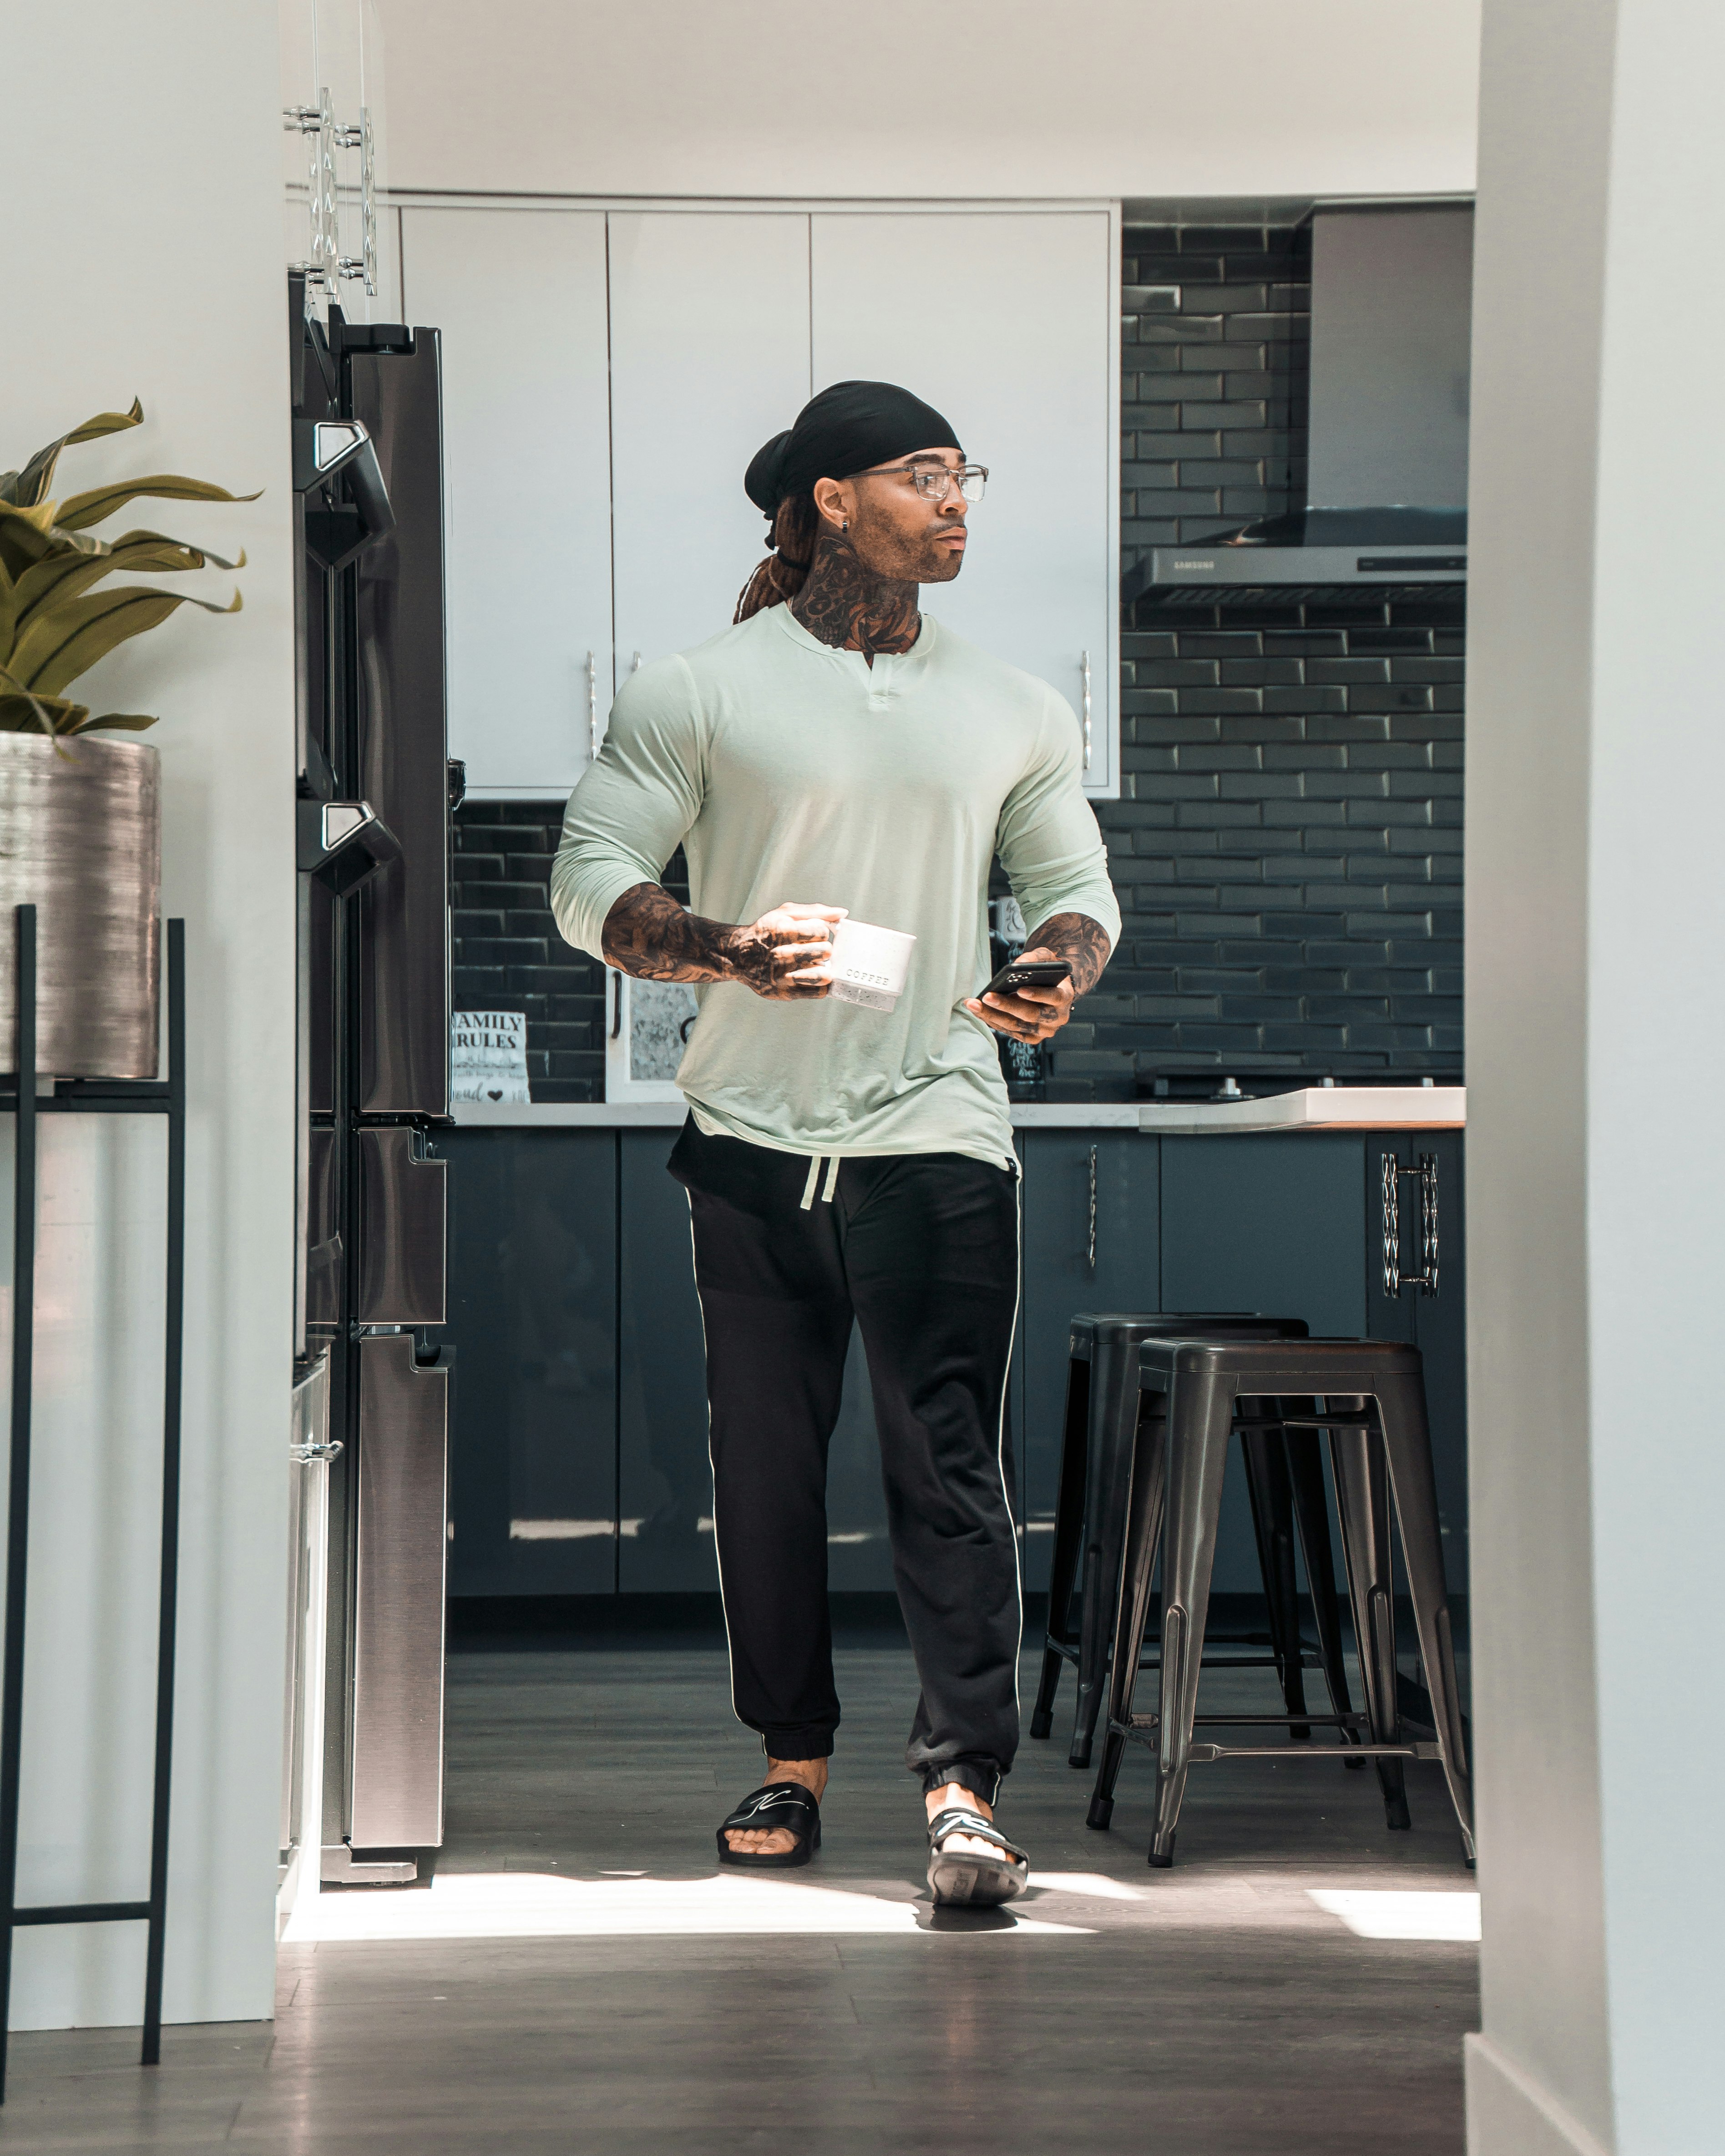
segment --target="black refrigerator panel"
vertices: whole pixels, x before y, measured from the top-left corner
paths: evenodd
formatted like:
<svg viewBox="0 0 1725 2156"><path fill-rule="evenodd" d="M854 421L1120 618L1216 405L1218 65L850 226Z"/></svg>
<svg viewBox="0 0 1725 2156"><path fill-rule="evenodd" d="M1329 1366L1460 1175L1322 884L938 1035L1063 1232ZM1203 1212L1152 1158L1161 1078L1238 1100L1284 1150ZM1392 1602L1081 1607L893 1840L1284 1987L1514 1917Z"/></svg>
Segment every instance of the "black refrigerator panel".
<svg viewBox="0 0 1725 2156"><path fill-rule="evenodd" d="M441 1839L443 1604L447 1545L446 1459L449 1356L424 1359L424 1330L445 1322L445 1168L426 1156L424 1125L448 1119L448 827L438 333L372 326L350 331L333 308L328 333L290 306L298 506L295 606L302 871L300 971L302 1282L307 1344L326 1350L330 1391L329 1539L324 1777L326 1879L398 1881ZM341 808L348 822L367 803L383 842L331 845L321 803ZM329 424L341 456L326 477L319 422ZM352 1845L394 1855L357 1867Z"/></svg>
<svg viewBox="0 0 1725 2156"><path fill-rule="evenodd" d="M347 1837L356 1849L435 1847L443 1840L442 1735L448 1416L450 1360L446 1353L431 1365L417 1362L410 1333L367 1337L360 1346L360 1419L356 1457L358 1502L354 1522Z"/></svg>
<svg viewBox="0 0 1725 2156"><path fill-rule="evenodd" d="M360 1324L414 1327L442 1326L445 1322L445 1163L425 1158L424 1135L404 1126L362 1128L357 1133L359 1183L360 1269L357 1316Z"/></svg>
<svg viewBox="0 0 1725 2156"><path fill-rule="evenodd" d="M309 1153L305 1311L307 1324L321 1330L331 1330L341 1325L342 1248L336 1134L330 1128L314 1127L308 1132Z"/></svg>
<svg viewBox="0 0 1725 2156"><path fill-rule="evenodd" d="M296 637L296 705L300 787L302 798L328 798L339 789L333 762L340 757L340 745L331 738L331 719L329 577L305 545L306 496L295 494L295 604ZM306 1029L304 1111L319 1116L332 1114L336 1096L335 935L336 901L321 880L305 879L300 963L304 970L305 1004L300 1021Z"/></svg>
<svg viewBox="0 0 1725 2156"><path fill-rule="evenodd" d="M435 330L418 329L410 353L354 353L350 359L353 415L369 428L394 514L395 528L359 555L356 572L356 665L361 765L357 786L401 844L401 858L361 892L358 1111L364 1115L447 1116L449 1106L448 770L446 743L439 336Z"/></svg>
<svg viewBox="0 0 1725 2156"><path fill-rule="evenodd" d="M336 1039L337 1019L335 1000L336 911L340 903L321 881L308 878L306 969L308 983L307 1040L308 1070L306 1108L310 1114L326 1117L333 1113L336 1100Z"/></svg>

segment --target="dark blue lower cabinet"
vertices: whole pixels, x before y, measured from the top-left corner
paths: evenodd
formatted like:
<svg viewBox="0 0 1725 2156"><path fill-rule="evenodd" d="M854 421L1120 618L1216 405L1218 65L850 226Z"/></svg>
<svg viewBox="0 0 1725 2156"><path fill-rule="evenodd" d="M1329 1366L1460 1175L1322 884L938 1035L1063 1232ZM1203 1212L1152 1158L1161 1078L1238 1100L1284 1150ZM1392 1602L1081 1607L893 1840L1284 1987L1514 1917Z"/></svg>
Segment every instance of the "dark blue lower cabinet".
<svg viewBox="0 0 1725 2156"><path fill-rule="evenodd" d="M1154 1311L1160 1306L1158 1141L1130 1130L1030 1130L1024 1132L1023 1460L1020 1509L1024 1528L1024 1585L1030 1592L1047 1589L1057 1486L1070 1319L1078 1311Z"/></svg>
<svg viewBox="0 0 1725 2156"><path fill-rule="evenodd" d="M1163 1139L1163 1307L1168 1312L1234 1312L1305 1320L1313 1336L1360 1337L1366 1330L1367 1254L1362 1235L1366 1143L1358 1135L1304 1132L1170 1137ZM1262 1582L1239 1448L1230 1447L1213 1578L1218 1594L1260 1594Z"/></svg>
<svg viewBox="0 0 1725 2156"><path fill-rule="evenodd" d="M441 1133L437 1150L449 1162L449 1340L458 1350L452 1410L449 1592L455 1596L613 1592L616 1585L616 1140L611 1131L470 1129Z"/></svg>
<svg viewBox="0 0 1725 2156"><path fill-rule="evenodd" d="M1361 1235L1365 1145L1358 1134L1295 1133L1167 1137L1162 1140L1163 1307L1170 1312L1241 1312L1306 1320L1313 1335L1361 1336L1366 1327L1366 1257Z"/></svg>
<svg viewBox="0 0 1725 2156"><path fill-rule="evenodd" d="M716 1587L703 1339L685 1194L665 1169L675 1131L559 1128L449 1131L436 1143L449 1166L449 1342L459 1350L452 1407L450 1593L456 1594L710 1592ZM1450 1586L1463 1592L1466 1578L1466 1368L1461 1133L1251 1135L1162 1138L1127 1130L1031 1130L1021 1133L1023 1295L1007 1409L1007 1466L1023 1527L1025 1587L1047 1588L1070 1318L1079 1310L1238 1311L1304 1318L1314 1333L1408 1337L1423 1348ZM829 1580L834 1590L890 1590L893 1584L866 1358L854 1333L828 1470ZM1426 1152L1438 1162L1439 1294L1387 1294L1384 1280L1382 1156L1412 1170ZM1257 1593L1260 1582L1238 1460L1230 1463L1214 1584L1219 1592ZM1420 1268L1420 1181L1399 1178L1402 1264L1409 1278Z"/></svg>

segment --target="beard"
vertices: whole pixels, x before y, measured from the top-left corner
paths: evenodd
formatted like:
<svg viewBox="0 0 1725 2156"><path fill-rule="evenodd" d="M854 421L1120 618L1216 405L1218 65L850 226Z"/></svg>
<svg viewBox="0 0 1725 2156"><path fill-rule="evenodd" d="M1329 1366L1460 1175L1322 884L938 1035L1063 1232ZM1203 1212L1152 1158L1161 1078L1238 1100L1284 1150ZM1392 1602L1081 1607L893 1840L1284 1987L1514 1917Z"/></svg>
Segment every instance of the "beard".
<svg viewBox="0 0 1725 2156"><path fill-rule="evenodd" d="M909 531L888 516L859 514L849 536L858 558L868 572L876 578L916 584L942 583L954 580L962 567L966 549L952 549L938 543L953 527L948 523Z"/></svg>

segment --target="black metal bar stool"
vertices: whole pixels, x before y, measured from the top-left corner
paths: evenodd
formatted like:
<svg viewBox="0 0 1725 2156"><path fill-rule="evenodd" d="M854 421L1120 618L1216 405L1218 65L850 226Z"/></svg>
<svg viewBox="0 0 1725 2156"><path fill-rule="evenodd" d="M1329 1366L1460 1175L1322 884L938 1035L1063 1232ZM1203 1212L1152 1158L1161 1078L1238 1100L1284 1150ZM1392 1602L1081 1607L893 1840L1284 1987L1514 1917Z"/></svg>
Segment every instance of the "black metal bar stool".
<svg viewBox="0 0 1725 2156"><path fill-rule="evenodd" d="M1269 1340L1306 1337L1305 1322L1238 1313L1080 1313L1072 1318L1048 1615L1041 1677L1029 1730L1033 1739L1049 1736L1061 1666L1068 1659L1077 1665L1078 1695L1069 1763L1081 1768L1090 1764L1095 1725L1104 1694L1127 1527L1127 1492L1140 1403L1138 1351L1144 1340L1167 1337ZM1305 1713L1303 1671L1308 1665L1323 1667L1336 1712L1350 1711L1317 1436L1266 1428L1242 1433L1247 1484L1268 1609L1271 1652L1291 1717ZM1304 1650L1294 1549L1296 1523L1312 1589L1319 1645L1316 1659ZM1074 1584L1081 1590L1079 1638L1070 1638ZM1294 1722L1294 1734L1310 1736L1309 1724ZM1233 1656L1233 1666L1250 1666L1254 1658Z"/></svg>
<svg viewBox="0 0 1725 2156"><path fill-rule="evenodd" d="M1232 1430L1328 1433L1370 1739L1353 1753L1377 1761L1391 1825L1407 1823L1400 1770L1407 1758L1441 1760L1470 1864L1473 1856L1471 1782L1455 1674L1420 1353L1404 1343L1302 1339L1265 1342L1163 1339L1142 1342L1139 1372L1146 1403L1136 1430L1106 1736L1087 1824L1106 1828L1127 1741L1152 1743L1158 1754L1150 1864L1169 1866L1189 1765L1231 1757L1327 1758L1330 1751L1193 1742L1194 1724L1282 1723L1288 1717L1196 1717L1197 1696L1227 1442ZM1402 1743L1397 1700L1390 1546L1392 1494L1435 1727L1435 1742ZM1159 1542L1163 1546L1159 1712L1136 1717L1131 1710ZM1327 1721L1348 1739L1363 1718L1339 1710Z"/></svg>

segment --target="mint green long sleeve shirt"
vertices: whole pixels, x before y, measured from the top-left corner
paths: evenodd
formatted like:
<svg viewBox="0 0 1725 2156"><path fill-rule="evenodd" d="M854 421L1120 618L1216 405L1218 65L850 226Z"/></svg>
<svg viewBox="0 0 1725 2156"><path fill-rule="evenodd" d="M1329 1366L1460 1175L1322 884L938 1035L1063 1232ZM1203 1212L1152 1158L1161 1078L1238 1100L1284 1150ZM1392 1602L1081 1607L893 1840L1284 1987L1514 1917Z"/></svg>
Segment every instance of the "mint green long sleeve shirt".
<svg viewBox="0 0 1725 2156"><path fill-rule="evenodd" d="M691 910L707 919L746 923L788 901L842 906L860 920L916 936L906 990L890 1014L837 1000L766 1000L737 982L706 984L676 1081L704 1130L812 1156L949 1151L1007 1165L1014 1152L994 1034L962 1007L989 978L986 902L991 857L998 852L1029 927L1062 911L1085 913L1116 940L1121 921L1095 817L1081 791L1081 729L1070 706L1047 684L983 653L927 617L910 652L875 659L823 644L779 604L682 654L641 668L619 692L601 752L570 798L551 881L552 910L565 938L598 957L608 911L630 886L658 880L680 843L688 860Z"/></svg>

